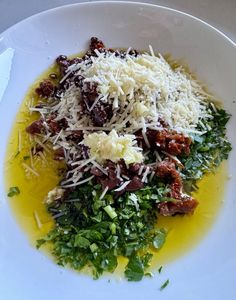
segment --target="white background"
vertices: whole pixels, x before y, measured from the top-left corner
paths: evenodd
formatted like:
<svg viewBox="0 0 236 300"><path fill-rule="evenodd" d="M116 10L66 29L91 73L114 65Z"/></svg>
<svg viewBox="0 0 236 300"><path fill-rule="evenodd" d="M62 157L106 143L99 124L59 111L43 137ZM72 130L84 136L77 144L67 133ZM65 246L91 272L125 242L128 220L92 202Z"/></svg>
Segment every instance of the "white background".
<svg viewBox="0 0 236 300"><path fill-rule="evenodd" d="M153 0L143 1L136 0L136 2L144 2L166 6L186 12L191 14L206 21L219 29L236 42L236 0ZM0 0L0 32L4 31L4 30L27 17L45 10L59 6L74 3L86 2L87 1L75 0Z"/></svg>

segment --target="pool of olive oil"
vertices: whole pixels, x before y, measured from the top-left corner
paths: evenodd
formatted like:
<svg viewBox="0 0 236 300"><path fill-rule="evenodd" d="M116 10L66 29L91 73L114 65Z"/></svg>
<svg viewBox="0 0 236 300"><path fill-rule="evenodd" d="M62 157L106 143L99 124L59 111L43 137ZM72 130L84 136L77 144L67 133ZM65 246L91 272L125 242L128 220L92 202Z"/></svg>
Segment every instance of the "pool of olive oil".
<svg viewBox="0 0 236 300"><path fill-rule="evenodd" d="M32 246L35 246L36 240L42 237L53 227L54 223L51 217L47 212L44 204L44 200L48 192L56 186L60 179L60 174L59 170L63 167L63 163L54 161L50 151L43 151L43 157L33 158L29 155L32 144L29 136L25 131L26 126L39 117L36 113L30 114L28 108L37 101L37 97L34 91L40 80L47 78L49 74L57 72L56 67L51 67L35 82L29 90L16 117L9 140L5 164L5 179L7 192L11 186L18 186L20 190L20 194L9 199L10 206L19 224L26 233ZM224 191L224 183L227 179L227 169L225 162L219 168L216 173L205 176L198 184L199 189L193 196L200 202L193 215L186 216L164 217L158 217L158 228L164 227L168 232L167 240L162 249L154 253L152 264L153 268L170 262L184 254L191 249L203 238L205 237L216 219L223 201ZM118 269L118 273L122 272L127 259L120 259L120 263ZM35 174L29 171L28 167L32 168Z"/></svg>

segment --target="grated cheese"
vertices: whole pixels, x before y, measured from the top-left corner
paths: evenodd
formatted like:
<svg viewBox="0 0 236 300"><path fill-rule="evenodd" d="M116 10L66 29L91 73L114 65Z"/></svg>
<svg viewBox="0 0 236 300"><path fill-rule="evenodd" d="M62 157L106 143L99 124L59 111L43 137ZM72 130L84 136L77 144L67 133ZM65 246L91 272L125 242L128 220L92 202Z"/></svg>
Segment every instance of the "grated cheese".
<svg viewBox="0 0 236 300"><path fill-rule="evenodd" d="M44 162L45 163L47 161L45 156L43 152L41 151L37 153L39 154L38 155L41 157L43 163Z"/></svg>
<svg viewBox="0 0 236 300"><path fill-rule="evenodd" d="M55 219L58 218L66 214L65 213L63 210L62 212L60 212L52 216L54 220Z"/></svg>
<svg viewBox="0 0 236 300"><path fill-rule="evenodd" d="M33 159L32 150L29 151L30 157L30 164L32 169L34 169L34 164Z"/></svg>
<svg viewBox="0 0 236 300"><path fill-rule="evenodd" d="M150 143L149 142L146 134L145 131L142 130L142 135L146 144L149 149L150 147Z"/></svg>
<svg viewBox="0 0 236 300"><path fill-rule="evenodd" d="M121 186L114 190L114 191L118 191L116 192L121 191L131 182L130 180L125 182L121 185Z"/></svg>
<svg viewBox="0 0 236 300"><path fill-rule="evenodd" d="M42 147L45 151L46 152L50 152L50 150L46 147L47 146L43 144L38 138L34 138L36 143ZM35 151L36 153L36 150Z"/></svg>
<svg viewBox="0 0 236 300"><path fill-rule="evenodd" d="M135 207L137 211L139 211L139 207L138 198L136 194L135 193L131 193L129 196L129 199L133 202Z"/></svg>
<svg viewBox="0 0 236 300"><path fill-rule="evenodd" d="M217 110L213 102L210 102L210 104L215 113L217 113Z"/></svg>
<svg viewBox="0 0 236 300"><path fill-rule="evenodd" d="M122 173L122 178L126 179L127 180L131 179L127 176L123 174Z"/></svg>
<svg viewBox="0 0 236 300"><path fill-rule="evenodd" d="M38 215L36 211L34 211L33 214L37 225L38 229L41 229L42 228L42 224Z"/></svg>
<svg viewBox="0 0 236 300"><path fill-rule="evenodd" d="M142 165L139 170L138 175L141 175L143 171L144 167L144 165Z"/></svg>
<svg viewBox="0 0 236 300"><path fill-rule="evenodd" d="M183 166L183 165L179 159L177 157L170 154L165 151L162 151L162 153L163 153L167 156L169 157L176 162L178 166L182 168Z"/></svg>
<svg viewBox="0 0 236 300"><path fill-rule="evenodd" d="M140 130L148 149L151 146L147 136L147 129L157 130L164 130L159 121L163 119L174 130L186 134L193 133L201 135L211 128L204 126L203 119L212 118L207 108L207 100L212 99L210 95L204 91L199 82L194 80L180 68L174 70L161 55L155 55L153 48L149 45L150 54L145 53L134 56L129 54L131 47L127 51L126 56L122 58L111 52L100 52L95 49L96 57L90 57L68 67L67 72L60 82L66 82L70 86L58 96L59 99L52 102L48 107L38 108L30 108L30 112L37 111L41 114L46 133L42 141L40 134L35 140L47 153L49 144L53 144L53 149L63 148L66 163L74 168L67 173L66 179L61 183L65 188L79 185L91 180L93 176L83 180L83 166L88 172L94 165L107 176L107 172L102 165L107 159L117 163L122 158L127 164L144 162L143 150L137 146L137 142L134 133ZM85 102L88 112L92 112L97 104L110 104L113 111L112 119L104 122L102 127L94 126L89 114L84 114L81 91L75 84L73 80L68 81L68 77L72 74L76 76L82 75L84 84L82 90L86 92L87 85L96 86L98 94L92 105ZM66 129L61 129L59 133L51 134L46 119L52 115L56 115L55 121L65 120L68 125ZM68 136L78 129L84 132L84 138L80 145L68 142ZM81 144L89 148L89 158L82 161L78 149ZM150 166L143 172L145 166L141 166L138 175L143 174L142 182L146 182L150 171ZM38 175L33 168L33 162L31 157L31 167L25 166L28 171ZM121 181L120 166L116 165L116 172L117 176ZM155 150L157 161L162 161L161 155ZM175 157L163 153L175 160L180 166L180 161ZM118 189L124 188L130 181L125 181ZM18 147L21 148L20 134ZM212 109L215 110L215 105L211 103ZM202 130L197 128L200 123ZM150 179L154 176L152 172Z"/></svg>
<svg viewBox="0 0 236 300"><path fill-rule="evenodd" d="M85 183L89 181L93 178L94 178L94 175L90 176L90 177L78 182L76 182L72 184L66 185L62 185L63 188L65 188L77 186Z"/></svg>
<svg viewBox="0 0 236 300"><path fill-rule="evenodd" d="M106 175L108 175L107 171L100 165L95 161L93 160L90 162L102 172Z"/></svg>
<svg viewBox="0 0 236 300"><path fill-rule="evenodd" d="M39 176L39 173L32 168L28 165L26 163L22 163L22 165L25 169L27 171L35 175L35 176Z"/></svg>
<svg viewBox="0 0 236 300"><path fill-rule="evenodd" d="M199 120L205 117L206 113L206 106L203 104L207 96L199 84L195 82L180 70L173 70L167 62L161 55L155 56L151 47L151 55L145 53L135 57L127 54L125 58L121 58L112 53L101 53L98 51L97 56L93 60L93 64L80 63L75 66L75 72L84 76L86 82L93 82L98 84L100 94L104 97L110 96L108 100L113 104L115 101L115 107L124 105L124 103L129 103L131 99L135 99L135 106L130 112L133 118L138 116L155 121L160 116L168 122L173 128L178 127L185 129L192 125L196 126Z"/></svg>
<svg viewBox="0 0 236 300"><path fill-rule="evenodd" d="M120 177L121 173L120 165L118 163L116 166L116 175L118 179L122 181L122 178Z"/></svg>
<svg viewBox="0 0 236 300"><path fill-rule="evenodd" d="M51 112L57 112L58 116L57 119L65 118L71 130L111 130L110 125L118 132L126 132L125 126L128 122L133 126L132 131L139 128L147 127L154 123L157 127L159 117L163 118L172 128L182 132L195 129L199 121L209 116L206 109L206 100L210 97L202 88L199 83L191 78L181 70L173 70L168 63L161 55L155 56L152 48L150 47L151 56L147 53L141 54L136 57L127 54L125 58L121 58L112 53L101 53L97 50L97 56L76 64L70 66L65 78L62 81L73 71L77 75L81 75L85 78L83 82L97 84L99 95L95 100L92 106L87 108L90 112L98 102L107 102L113 105L114 114L111 120L102 127L98 128L94 126L89 118L83 117L82 120L79 113L81 110L81 94L80 89L73 84L67 89L61 97L60 101L51 108Z"/></svg>
<svg viewBox="0 0 236 300"><path fill-rule="evenodd" d="M153 178L155 174L155 171L152 171L149 179L151 181Z"/></svg>
<svg viewBox="0 0 236 300"><path fill-rule="evenodd" d="M99 198L99 200L102 200L107 192L109 188L107 187L109 186L106 186Z"/></svg>
<svg viewBox="0 0 236 300"><path fill-rule="evenodd" d="M80 169L90 163L92 163L92 162L95 158L96 157L91 157L91 158L83 160L73 162L72 164L71 162L71 166L80 165L75 169L74 170Z"/></svg>
<svg viewBox="0 0 236 300"><path fill-rule="evenodd" d="M22 147L22 143L21 132L22 131L18 130L18 152L21 152Z"/></svg>
<svg viewBox="0 0 236 300"><path fill-rule="evenodd" d="M144 173L141 181L144 182L145 182L148 174L150 170L150 167L147 167Z"/></svg>

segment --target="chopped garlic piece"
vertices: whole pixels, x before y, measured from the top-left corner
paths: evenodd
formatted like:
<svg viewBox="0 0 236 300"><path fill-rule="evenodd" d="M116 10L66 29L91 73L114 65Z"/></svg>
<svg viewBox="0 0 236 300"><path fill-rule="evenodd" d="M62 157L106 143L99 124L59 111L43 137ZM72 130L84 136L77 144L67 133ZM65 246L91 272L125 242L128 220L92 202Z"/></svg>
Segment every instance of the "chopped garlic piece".
<svg viewBox="0 0 236 300"><path fill-rule="evenodd" d="M61 188L57 187L52 190L50 191L49 192L45 200L46 203L49 204L56 200L61 198L64 194L65 190Z"/></svg>
<svg viewBox="0 0 236 300"><path fill-rule="evenodd" d="M144 104L144 102L136 102L138 103L134 103L133 108L133 112L134 116L139 117L145 116L149 114L149 108L150 110L149 106Z"/></svg>
<svg viewBox="0 0 236 300"><path fill-rule="evenodd" d="M83 143L90 148L90 155L96 159L99 163L103 163L106 160L110 160L117 163L120 159L124 159L125 163L128 164L135 163L139 163L143 161L143 156L141 152L142 149L134 145L135 137L134 135L122 135L118 136L117 132L113 129L109 134L103 133L105 132L99 133L94 133L87 135L84 139Z"/></svg>

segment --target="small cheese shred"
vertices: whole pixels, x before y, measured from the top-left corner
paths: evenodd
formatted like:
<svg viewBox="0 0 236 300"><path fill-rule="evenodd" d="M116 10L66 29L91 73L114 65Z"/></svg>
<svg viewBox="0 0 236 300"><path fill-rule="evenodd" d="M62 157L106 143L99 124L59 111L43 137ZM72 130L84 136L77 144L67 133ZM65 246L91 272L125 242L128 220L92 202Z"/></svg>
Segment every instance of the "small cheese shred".
<svg viewBox="0 0 236 300"><path fill-rule="evenodd" d="M90 177L78 182L76 182L72 184L64 185L61 187L66 188L77 186L85 183L90 181L90 180L94 178L94 174L93 176L90 176Z"/></svg>
<svg viewBox="0 0 236 300"><path fill-rule="evenodd" d="M42 228L42 224L39 217L37 212L35 210L33 213L37 227L39 228L37 229L41 229Z"/></svg>
<svg viewBox="0 0 236 300"><path fill-rule="evenodd" d="M19 129L18 134L18 152L21 152L22 146L22 141L20 140L22 140L21 136L21 132Z"/></svg>
<svg viewBox="0 0 236 300"><path fill-rule="evenodd" d="M124 188L132 181L127 181L125 182L119 187L114 190L114 191L118 192L124 190L122 189L126 189Z"/></svg>
<svg viewBox="0 0 236 300"><path fill-rule="evenodd" d="M150 167L147 167L144 173L141 181L144 182L145 182L150 169Z"/></svg>
<svg viewBox="0 0 236 300"><path fill-rule="evenodd" d="M33 174L36 176L39 176L39 173L32 168L28 165L26 163L22 163L23 168L24 166L25 171Z"/></svg>
<svg viewBox="0 0 236 300"><path fill-rule="evenodd" d="M138 198L136 194L135 193L131 193L129 196L129 199L133 202L136 209L137 211L141 210L139 208Z"/></svg>
<svg viewBox="0 0 236 300"><path fill-rule="evenodd" d="M106 194L109 188L107 187L109 186L106 186L99 198L99 200L102 200Z"/></svg>

